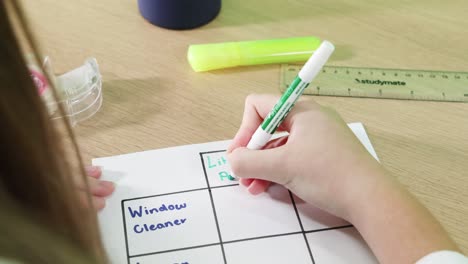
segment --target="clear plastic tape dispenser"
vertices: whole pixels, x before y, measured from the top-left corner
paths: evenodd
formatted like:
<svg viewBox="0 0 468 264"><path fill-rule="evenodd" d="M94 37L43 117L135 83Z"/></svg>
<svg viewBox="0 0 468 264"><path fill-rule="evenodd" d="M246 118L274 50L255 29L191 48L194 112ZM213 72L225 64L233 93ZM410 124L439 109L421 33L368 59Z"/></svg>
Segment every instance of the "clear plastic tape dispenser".
<svg viewBox="0 0 468 264"><path fill-rule="evenodd" d="M53 79L58 95L58 101L55 101L50 87L45 77L38 67L30 63L29 67L31 75L38 89L39 93L46 104L52 119L56 119L65 117L58 111L58 104L61 104L65 112L64 115L67 116L71 124L74 125L91 117L99 110L102 104L102 78L99 71L99 67L96 58L90 58L86 59L83 65L59 76L55 76L52 70L50 59L46 57L43 62L43 69L47 71Z"/></svg>

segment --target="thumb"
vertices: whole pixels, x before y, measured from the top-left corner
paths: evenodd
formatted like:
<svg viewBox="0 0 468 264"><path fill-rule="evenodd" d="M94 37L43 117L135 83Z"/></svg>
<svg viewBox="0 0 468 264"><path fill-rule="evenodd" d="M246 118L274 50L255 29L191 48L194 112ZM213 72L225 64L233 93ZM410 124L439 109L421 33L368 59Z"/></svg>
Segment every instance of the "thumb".
<svg viewBox="0 0 468 264"><path fill-rule="evenodd" d="M261 179L283 184L287 182L287 175L283 166L284 161L282 157L284 152L282 147L259 150L251 150L244 147L240 147L231 152L227 157L234 175L241 178L250 178Z"/></svg>

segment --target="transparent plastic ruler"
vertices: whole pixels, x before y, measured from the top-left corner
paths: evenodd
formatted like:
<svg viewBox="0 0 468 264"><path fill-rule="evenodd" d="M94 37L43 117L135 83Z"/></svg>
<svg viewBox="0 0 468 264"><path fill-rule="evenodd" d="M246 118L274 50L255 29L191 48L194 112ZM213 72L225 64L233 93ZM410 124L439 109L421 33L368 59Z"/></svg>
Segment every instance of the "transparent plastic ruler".
<svg viewBox="0 0 468 264"><path fill-rule="evenodd" d="M325 66L309 86L305 89L304 94L314 95L333 96L362 97L396 99L441 101L468 102L468 73L464 72L434 71L397 69L369 68L352 67L330 66ZM294 64L285 64L281 66L281 77L280 90L284 91L295 77L302 66Z"/></svg>

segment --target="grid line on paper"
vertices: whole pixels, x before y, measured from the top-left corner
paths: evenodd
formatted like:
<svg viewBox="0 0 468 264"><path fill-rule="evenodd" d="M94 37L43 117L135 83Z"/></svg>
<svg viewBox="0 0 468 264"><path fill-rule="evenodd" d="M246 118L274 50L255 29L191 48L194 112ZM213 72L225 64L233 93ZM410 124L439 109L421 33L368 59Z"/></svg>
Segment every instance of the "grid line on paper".
<svg viewBox="0 0 468 264"><path fill-rule="evenodd" d="M190 189L182 191L171 192L169 193L165 193L153 195L144 196L140 197L131 198L127 199L123 199L121 203L131 201L148 198L152 198L154 197L170 195L184 193L196 191L199 191L209 189L207 188L197 188L195 189Z"/></svg>
<svg viewBox="0 0 468 264"><path fill-rule="evenodd" d="M141 257L146 256L159 254L166 253L181 251L186 250L201 248L205 247L216 246L220 244L221 243L211 243L209 244L205 244L201 245L178 248L160 251L140 254L130 256L130 258Z"/></svg>
<svg viewBox="0 0 468 264"><path fill-rule="evenodd" d="M306 231L303 232L306 234L319 232L326 231L340 229L355 227L354 226L350 224L348 225L337 226L326 228L317 229Z"/></svg>
<svg viewBox="0 0 468 264"><path fill-rule="evenodd" d="M290 197L292 203L298 220L304 240L306 244L307 250L308 248L309 255L313 264L315 264L315 261L309 244L304 229L302 222L300 218L298 210L293 196L291 191L288 190Z"/></svg>
<svg viewBox="0 0 468 264"><path fill-rule="evenodd" d="M121 206L123 221L123 225L124 233L125 243L127 259L127 263L130 264L129 246L128 245L128 238L126 224L125 212L124 205L124 200L121 201Z"/></svg>
<svg viewBox="0 0 468 264"><path fill-rule="evenodd" d="M234 183L236 184L231 184L216 186L210 187L210 189L224 188L225 187L239 186L239 183Z"/></svg>
<svg viewBox="0 0 468 264"><path fill-rule="evenodd" d="M284 236L306 234L333 230L354 227L351 225L344 226L339 226L308 231L303 232L301 231L285 233L277 234L262 236L240 239L224 241L222 243L225 244L229 244L233 243L251 241ZM167 250L150 252L141 254L131 255L128 257L131 258L160 254L164 253L181 251L186 250L207 247L212 246L221 245L221 243L211 243L210 244L206 244L194 246L184 247Z"/></svg>
<svg viewBox="0 0 468 264"><path fill-rule="evenodd" d="M215 222L217 230L221 248L222 253L224 262L224 264L227 264L225 250L224 251L224 246L222 240L219 224L218 220L214 203L212 191L211 191L209 182L208 175L206 170L204 161L203 157L203 153L199 153L202 164L203 170L207 185L209 193L211 203L213 212L215 218Z"/></svg>

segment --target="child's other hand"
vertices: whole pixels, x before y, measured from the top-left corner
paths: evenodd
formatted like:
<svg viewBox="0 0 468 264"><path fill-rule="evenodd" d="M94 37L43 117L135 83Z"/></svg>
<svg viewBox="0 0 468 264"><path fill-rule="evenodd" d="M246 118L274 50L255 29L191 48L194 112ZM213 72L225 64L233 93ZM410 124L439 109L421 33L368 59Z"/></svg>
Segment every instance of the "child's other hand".
<svg viewBox="0 0 468 264"><path fill-rule="evenodd" d="M106 197L113 193L115 188L114 183L110 182L111 181L100 180L102 173L102 169L98 166L86 166L85 168L86 174L88 177L89 188L92 195L92 202L95 209L100 210L105 207L105 197Z"/></svg>
<svg viewBox="0 0 468 264"><path fill-rule="evenodd" d="M304 200L345 219L348 218L347 211L347 204L355 200L360 193L367 191L366 187L372 185L379 174L383 174L383 170L379 163L371 156L336 112L323 107L310 100L298 101L295 106L280 126L278 130L289 132L289 136L283 137L270 141L263 150L250 150L245 147L253 134L279 98L271 95L252 95L247 98L242 124L240 128L228 150L228 158L234 174L241 179L241 183L248 186L249 191L254 194L264 191L271 181L282 184Z"/></svg>

